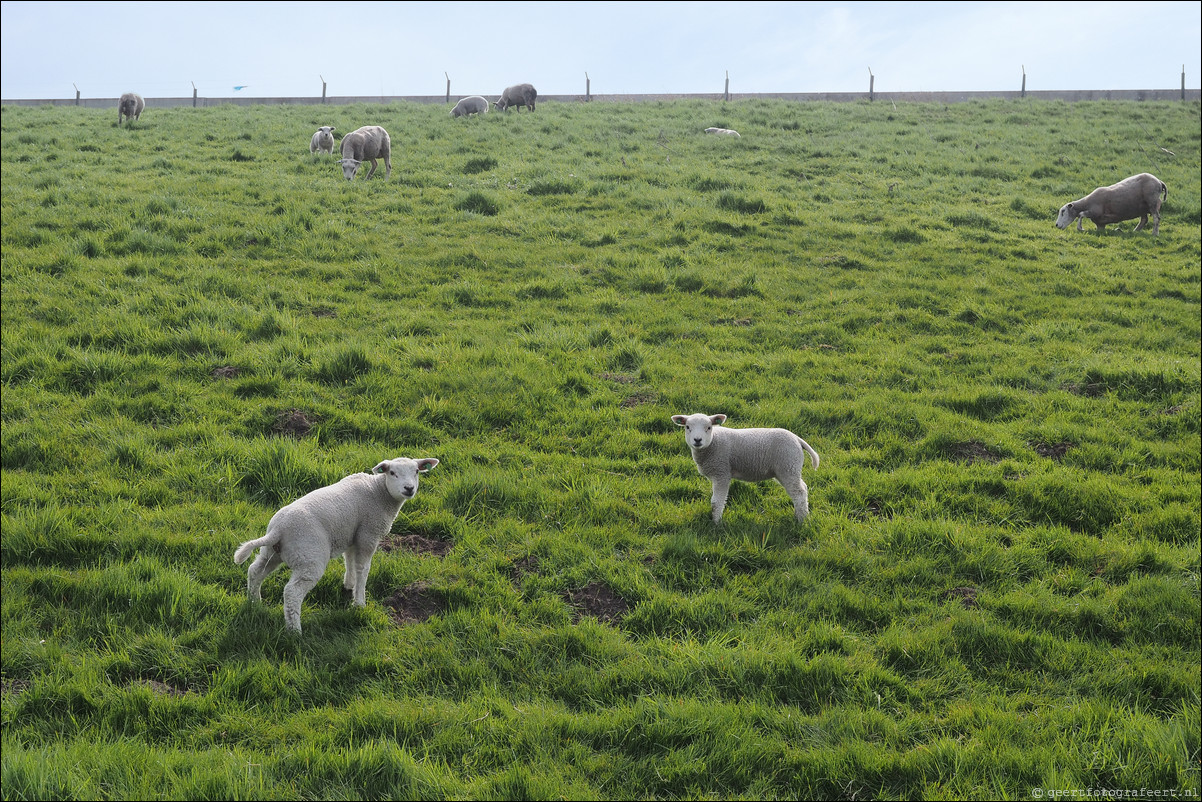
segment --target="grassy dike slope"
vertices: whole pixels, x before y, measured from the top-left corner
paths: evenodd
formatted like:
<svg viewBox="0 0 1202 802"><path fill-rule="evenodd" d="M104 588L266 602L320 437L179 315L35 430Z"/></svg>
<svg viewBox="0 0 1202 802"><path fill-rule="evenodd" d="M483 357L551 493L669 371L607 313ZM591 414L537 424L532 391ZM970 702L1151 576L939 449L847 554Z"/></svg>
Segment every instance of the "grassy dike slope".
<svg viewBox="0 0 1202 802"><path fill-rule="evenodd" d="M2 114L2 778L4 799L555 799L1030 798L1033 789L1200 789L1200 195L1200 116L1198 103L805 104L757 101L569 105L456 120L434 105L148 109L133 126L117 129L108 110L4 107ZM284 633L278 572L252 607L232 551L298 495L396 455L440 458L373 563L365 610L348 607L337 561L306 601L302 639ZM823 459L807 476L813 515L798 526L778 485L736 485L721 528L709 522L708 494L670 414L726 412L731 426L783 426L802 434ZM1052 226L1059 205L1142 170L1169 185L1159 238L1123 223L1102 236ZM322 124L344 132L379 123L393 135L393 179L346 182L332 159L308 154L309 135ZM708 125L739 129L741 139L702 135Z"/></svg>

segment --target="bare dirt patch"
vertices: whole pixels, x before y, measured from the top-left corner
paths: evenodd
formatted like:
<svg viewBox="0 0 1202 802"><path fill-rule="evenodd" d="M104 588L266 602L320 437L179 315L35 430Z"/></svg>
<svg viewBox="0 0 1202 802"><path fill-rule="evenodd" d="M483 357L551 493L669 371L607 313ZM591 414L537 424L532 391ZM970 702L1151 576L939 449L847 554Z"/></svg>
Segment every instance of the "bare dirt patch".
<svg viewBox="0 0 1202 802"><path fill-rule="evenodd" d="M297 409L291 409L279 415L272 429L277 433L298 438L302 437L308 433L313 425L307 414Z"/></svg>
<svg viewBox="0 0 1202 802"><path fill-rule="evenodd" d="M965 586L951 589L943 593L940 598L943 601L957 600L966 608L972 609L978 606L977 598L979 591L976 587Z"/></svg>
<svg viewBox="0 0 1202 802"><path fill-rule="evenodd" d="M956 460L969 463L978 462L998 463L1001 457L992 451L983 443L978 440L955 444L949 448L949 456Z"/></svg>
<svg viewBox="0 0 1202 802"><path fill-rule="evenodd" d="M639 391L625 398L619 405L623 408L631 408L645 404L656 403L659 397L658 394L652 391Z"/></svg>
<svg viewBox="0 0 1202 802"><path fill-rule="evenodd" d="M212 373L213 378L230 379L235 378L240 375L241 371L240 368L233 366L223 366L215 368Z"/></svg>
<svg viewBox="0 0 1202 802"><path fill-rule="evenodd" d="M414 623L422 623L434 615L442 613L446 608L445 602L428 581L417 581L397 591L383 602L394 622L399 626Z"/></svg>
<svg viewBox="0 0 1202 802"><path fill-rule="evenodd" d="M159 681L151 679L146 679L145 683L151 690L158 694L174 697L185 696L186 690L178 688L169 684Z"/></svg>
<svg viewBox="0 0 1202 802"><path fill-rule="evenodd" d="M515 585L519 585L525 576L531 574L537 574L539 567L539 561L537 557L533 555L528 555L513 562L510 567L510 574L511 580Z"/></svg>
<svg viewBox="0 0 1202 802"><path fill-rule="evenodd" d="M605 623L616 623L628 612L629 606L626 601L617 595L607 586L597 581L582 588L565 593L565 598L574 611L574 620L578 620L581 615L592 616Z"/></svg>
<svg viewBox="0 0 1202 802"><path fill-rule="evenodd" d="M1106 385L1099 383L1078 383L1068 382L1061 385L1061 389L1073 394L1088 397L1098 397L1106 394Z"/></svg>
<svg viewBox="0 0 1202 802"><path fill-rule="evenodd" d="M1059 460L1071 449L1077 446L1075 443L1065 441L1053 444L1037 442L1030 444L1037 454L1043 457Z"/></svg>
<svg viewBox="0 0 1202 802"><path fill-rule="evenodd" d="M857 510L852 511L851 516L859 520L864 521L872 519L881 519L890 517L885 508L884 502L878 499L873 498L866 501L864 507Z"/></svg>
<svg viewBox="0 0 1202 802"><path fill-rule="evenodd" d="M401 550L421 554L428 554L439 557L445 557L454 545L451 541L427 538L420 535L412 534L408 535L387 538L380 543L379 550L389 552L396 550Z"/></svg>

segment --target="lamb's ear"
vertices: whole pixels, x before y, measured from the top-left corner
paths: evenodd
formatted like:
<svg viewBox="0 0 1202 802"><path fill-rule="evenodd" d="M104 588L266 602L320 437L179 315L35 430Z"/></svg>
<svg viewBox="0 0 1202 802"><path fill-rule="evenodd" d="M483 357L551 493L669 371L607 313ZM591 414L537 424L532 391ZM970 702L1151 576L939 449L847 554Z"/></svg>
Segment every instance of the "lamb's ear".
<svg viewBox="0 0 1202 802"><path fill-rule="evenodd" d="M686 416L682 415L674 415L670 418L676 425L681 426L685 426L687 420Z"/></svg>
<svg viewBox="0 0 1202 802"><path fill-rule="evenodd" d="M728 417L724 414L719 414L710 416L710 422L716 425L719 425L725 422Z"/></svg>
<svg viewBox="0 0 1202 802"><path fill-rule="evenodd" d="M373 474L379 474L385 472L390 462L386 460L379 463L372 471Z"/></svg>
<svg viewBox="0 0 1202 802"><path fill-rule="evenodd" d="M427 472L439 464L440 460L433 458L424 458L416 460L419 472Z"/></svg>

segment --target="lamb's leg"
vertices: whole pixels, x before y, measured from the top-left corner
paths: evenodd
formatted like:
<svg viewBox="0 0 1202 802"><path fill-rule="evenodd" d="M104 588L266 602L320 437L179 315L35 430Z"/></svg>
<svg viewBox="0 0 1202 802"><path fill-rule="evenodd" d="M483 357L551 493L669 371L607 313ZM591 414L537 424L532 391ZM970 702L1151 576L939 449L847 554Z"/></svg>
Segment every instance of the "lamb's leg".
<svg viewBox="0 0 1202 802"><path fill-rule="evenodd" d="M283 562L279 554L272 545L261 547L258 555L249 567L247 585L249 599L256 602L261 601L261 585L267 577L281 566Z"/></svg>
<svg viewBox="0 0 1202 802"><path fill-rule="evenodd" d="M344 595L353 595L357 572L357 561L358 553L353 547L347 549L343 556L345 564L343 583Z"/></svg>
<svg viewBox="0 0 1202 802"><path fill-rule="evenodd" d="M370 567L373 554L360 554L356 560L357 568L355 579L353 605L361 607L366 606L366 582L370 571Z"/></svg>
<svg viewBox="0 0 1202 802"><path fill-rule="evenodd" d="M1153 219L1154 223L1153 230L1154 236L1158 236L1158 229L1161 215L1159 211L1153 212Z"/></svg>
<svg viewBox="0 0 1202 802"><path fill-rule="evenodd" d="M364 180L370 179L376 170L378 165L378 161L374 158L370 159L371 164L371 168Z"/></svg>
<svg viewBox="0 0 1202 802"><path fill-rule="evenodd" d="M1133 230L1137 232L1144 229L1148 222L1148 216L1146 213L1141 216L1140 221Z"/></svg>
<svg viewBox="0 0 1202 802"><path fill-rule="evenodd" d="M796 519L800 522L805 520L809 513L808 496L808 489L804 481L798 476L795 485L792 480L784 481L778 480L790 495L794 505Z"/></svg>
<svg viewBox="0 0 1202 802"><path fill-rule="evenodd" d="M284 588L283 597L284 612L286 626L297 633L301 632L301 608L304 598L320 580L321 572L306 568L298 570L294 568L291 578Z"/></svg>
<svg viewBox="0 0 1202 802"><path fill-rule="evenodd" d="M712 479L712 489L711 506L712 518L715 524L720 522L727 500L731 479Z"/></svg>

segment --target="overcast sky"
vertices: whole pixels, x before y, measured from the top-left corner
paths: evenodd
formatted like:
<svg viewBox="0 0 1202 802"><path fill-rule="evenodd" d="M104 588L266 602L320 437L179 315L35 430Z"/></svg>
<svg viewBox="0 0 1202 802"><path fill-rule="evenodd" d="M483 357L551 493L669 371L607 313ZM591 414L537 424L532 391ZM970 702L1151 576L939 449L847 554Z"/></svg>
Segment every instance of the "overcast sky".
<svg viewBox="0 0 1202 802"><path fill-rule="evenodd" d="M131 90L149 97L191 97L193 81L201 97L271 97L320 96L323 76L330 96L443 95L450 75L452 95L497 94L510 83L531 82L543 94L584 94L586 72L594 94L722 92L729 71L731 92L867 92L871 69L877 92L1019 90L1025 68L1028 90L1180 89L1183 67L1187 89L1199 88L1202 69L1202 3L1198 2L565 2L26 2L0 2L0 95L4 99L53 98L114 97Z"/></svg>

